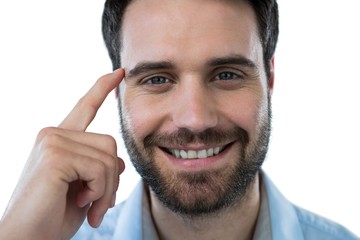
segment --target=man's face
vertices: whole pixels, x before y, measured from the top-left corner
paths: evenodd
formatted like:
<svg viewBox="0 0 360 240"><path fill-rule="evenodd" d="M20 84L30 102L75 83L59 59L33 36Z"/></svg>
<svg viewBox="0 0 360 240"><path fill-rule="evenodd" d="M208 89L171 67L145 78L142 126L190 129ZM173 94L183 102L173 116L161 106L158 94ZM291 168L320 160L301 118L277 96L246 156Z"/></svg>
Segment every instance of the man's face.
<svg viewBox="0 0 360 240"><path fill-rule="evenodd" d="M120 107L123 136L132 161L142 177L159 199L168 207L174 211L189 215L200 215L216 211L233 203L236 199L241 198L256 175L265 157L270 133L270 111L269 94L272 90L272 85L268 86L263 63L262 47L257 32L255 13L248 4L242 1L184 0L135 0L127 9L123 20L121 61L126 73L126 78L120 86Z"/></svg>

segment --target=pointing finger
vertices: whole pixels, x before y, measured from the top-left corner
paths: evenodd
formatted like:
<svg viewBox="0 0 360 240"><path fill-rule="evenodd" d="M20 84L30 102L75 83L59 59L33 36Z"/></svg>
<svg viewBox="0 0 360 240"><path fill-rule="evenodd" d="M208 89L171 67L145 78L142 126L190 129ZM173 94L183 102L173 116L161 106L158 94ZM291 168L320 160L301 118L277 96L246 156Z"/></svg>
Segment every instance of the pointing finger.
<svg viewBox="0 0 360 240"><path fill-rule="evenodd" d="M61 128L74 130L79 131L85 131L86 129L95 117L98 110L102 104L109 93L119 85L122 80L124 76L124 69L118 69L112 73L105 75L99 79L97 81L92 87L78 102L73 109L69 114L63 121L59 126Z"/></svg>

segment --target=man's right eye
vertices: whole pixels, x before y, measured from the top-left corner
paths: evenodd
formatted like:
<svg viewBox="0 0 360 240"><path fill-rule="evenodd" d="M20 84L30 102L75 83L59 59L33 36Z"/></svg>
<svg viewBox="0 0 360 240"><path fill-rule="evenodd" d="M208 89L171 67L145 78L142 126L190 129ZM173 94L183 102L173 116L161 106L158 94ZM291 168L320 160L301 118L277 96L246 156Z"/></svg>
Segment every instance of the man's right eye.
<svg viewBox="0 0 360 240"><path fill-rule="evenodd" d="M160 84L164 84L169 82L169 79L165 77L161 76L156 76L152 77L146 80L146 84L155 84L153 85Z"/></svg>

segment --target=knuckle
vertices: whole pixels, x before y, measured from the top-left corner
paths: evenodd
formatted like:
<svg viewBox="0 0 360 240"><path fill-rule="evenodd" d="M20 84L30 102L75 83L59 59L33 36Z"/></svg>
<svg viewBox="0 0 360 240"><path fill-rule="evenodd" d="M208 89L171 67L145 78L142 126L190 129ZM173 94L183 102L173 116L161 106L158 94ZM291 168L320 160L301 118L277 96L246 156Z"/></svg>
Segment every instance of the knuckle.
<svg viewBox="0 0 360 240"><path fill-rule="evenodd" d="M104 135L104 146L106 147L106 151L112 154L115 153L116 153L117 149L117 144L115 138L110 135Z"/></svg>
<svg viewBox="0 0 360 240"><path fill-rule="evenodd" d="M95 173L95 175L100 176L105 176L107 171L106 172L107 167L106 167L105 163L104 163L100 161L97 161L93 163L93 165L92 169Z"/></svg>
<svg viewBox="0 0 360 240"><path fill-rule="evenodd" d="M104 161L107 168L112 170L113 169L117 168L116 167L116 162L113 156L107 155L108 156L104 157Z"/></svg>
<svg viewBox="0 0 360 240"><path fill-rule="evenodd" d="M58 164L63 162L58 160L63 158L64 153L63 153L62 149L55 147L50 147L45 150L44 150L41 158L42 160L42 164L46 164L44 165L47 166L52 169L54 169L54 167Z"/></svg>
<svg viewBox="0 0 360 240"><path fill-rule="evenodd" d="M40 148L45 149L52 149L56 146L60 145L61 138L60 135L57 134L53 132L53 133L48 134L42 138L42 140L40 142Z"/></svg>
<svg viewBox="0 0 360 240"><path fill-rule="evenodd" d="M77 103L78 106L82 106L86 104L87 100L85 96L84 96L80 98Z"/></svg>
<svg viewBox="0 0 360 240"><path fill-rule="evenodd" d="M107 81L106 81L108 78L109 74L107 74L97 79L96 84L98 87L104 89L102 88L106 88L107 84Z"/></svg>
<svg viewBox="0 0 360 240"><path fill-rule="evenodd" d="M55 159L59 157L60 155L61 157L60 149L59 149L55 147L51 147L47 148L44 152L43 157L44 155L44 159L52 159L56 158Z"/></svg>
<svg viewBox="0 0 360 240"><path fill-rule="evenodd" d="M105 194L105 190L106 188L104 186L105 183L101 180L99 178L95 184L94 182L94 185L98 185L93 189L93 195L94 193L93 198L95 199L99 199Z"/></svg>
<svg viewBox="0 0 360 240"><path fill-rule="evenodd" d="M54 132L56 128L54 127L48 127L41 129L38 134L37 136L37 140L40 141L44 138L50 134L52 134Z"/></svg>
<svg viewBox="0 0 360 240"><path fill-rule="evenodd" d="M90 95L86 94L78 100L77 106L81 109L87 110L84 112L88 111L93 114L97 111L98 107L94 103L94 98Z"/></svg>

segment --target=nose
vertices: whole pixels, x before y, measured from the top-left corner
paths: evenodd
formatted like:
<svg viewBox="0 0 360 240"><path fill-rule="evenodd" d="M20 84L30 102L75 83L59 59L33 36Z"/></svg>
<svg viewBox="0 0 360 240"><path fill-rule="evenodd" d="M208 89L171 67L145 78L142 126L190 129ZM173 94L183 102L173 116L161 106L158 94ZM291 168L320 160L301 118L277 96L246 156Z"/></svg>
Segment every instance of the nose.
<svg viewBox="0 0 360 240"><path fill-rule="evenodd" d="M216 109L215 98L212 94L210 89L209 89L196 79L190 79L193 81L188 81L189 85L183 82L178 88L175 100L176 102L173 107L173 121L177 128L185 128L195 133L201 132L209 128L215 127L218 123L218 118Z"/></svg>

